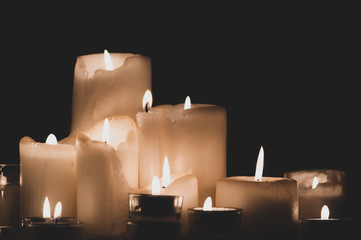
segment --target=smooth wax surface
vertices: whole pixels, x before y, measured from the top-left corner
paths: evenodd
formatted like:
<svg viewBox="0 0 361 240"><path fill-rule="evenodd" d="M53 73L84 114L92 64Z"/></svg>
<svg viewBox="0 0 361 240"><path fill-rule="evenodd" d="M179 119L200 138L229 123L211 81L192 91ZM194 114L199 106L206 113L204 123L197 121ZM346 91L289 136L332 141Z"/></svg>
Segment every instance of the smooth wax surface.
<svg viewBox="0 0 361 240"><path fill-rule="evenodd" d="M142 98L146 90L151 88L151 65L150 58L144 56L127 53L110 53L114 68L114 70L105 70L104 54L94 54L79 56L76 63L74 73L73 103L71 132L74 139L77 133L87 131L95 124L109 116L120 115L129 115L134 121L136 113L142 110Z"/></svg>
<svg viewBox="0 0 361 240"><path fill-rule="evenodd" d="M196 176L199 184L199 202L198 206L201 205L208 196L215 197L215 188L217 181L226 177L226 146L227 124L226 110L222 107L214 105L204 104L192 104L190 109L184 110L184 104L176 105L162 105L152 108L152 111L159 112L160 116L159 126L160 126L159 138L160 144L160 156L162 160L167 155L173 173L185 173L190 172Z"/></svg>
<svg viewBox="0 0 361 240"><path fill-rule="evenodd" d="M44 199L47 195L51 206L54 207L58 201L62 202L63 208L63 216L72 217L76 217L76 198L77 194L76 185L76 151L73 145L60 143L53 145L37 142L29 137L23 137L20 141L19 145L20 155L20 214L22 217L37 216L42 216Z"/></svg>
<svg viewBox="0 0 361 240"><path fill-rule="evenodd" d="M224 207L234 207L243 209L242 227L243 231L248 238L246 239L265 239L266 236L273 237L280 239L292 239L296 233L296 223L298 220L298 211L297 184L295 180L286 178L267 177L263 177L261 181L255 181L253 177L240 176L225 178L217 183L216 205Z"/></svg>

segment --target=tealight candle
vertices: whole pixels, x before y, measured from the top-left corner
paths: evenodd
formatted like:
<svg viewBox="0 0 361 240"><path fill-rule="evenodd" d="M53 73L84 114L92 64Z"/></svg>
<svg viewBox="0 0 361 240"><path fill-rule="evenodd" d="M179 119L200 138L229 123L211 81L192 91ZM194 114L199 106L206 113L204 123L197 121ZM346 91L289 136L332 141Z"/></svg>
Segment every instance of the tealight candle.
<svg viewBox="0 0 361 240"><path fill-rule="evenodd" d="M160 195L161 191L159 178L155 176L152 182L152 194L147 194L129 193L129 220L127 223L127 228L126 235L128 239L146 239L154 237L164 240L175 239L179 239L180 229L180 220L183 203L183 196L165 195Z"/></svg>
<svg viewBox="0 0 361 240"><path fill-rule="evenodd" d="M76 217L76 153L74 145L68 144L58 143L54 134L50 134L45 143L35 142L31 137L23 137L19 144L21 169L20 170L20 217L35 216L41 211L39 204L47 195L51 201L60 200L65 206L63 210L65 216Z"/></svg>
<svg viewBox="0 0 361 240"><path fill-rule="evenodd" d="M47 196L44 201L43 210L43 217L26 217L22 218L21 227L22 225L22 235L24 235L25 239L32 240L45 239L64 240L62 239L77 240L82 239L82 223L78 222L75 217L62 217L62 205L60 201L56 205L53 218L50 215L50 206L49 201Z"/></svg>
<svg viewBox="0 0 361 240"><path fill-rule="evenodd" d="M263 165L263 160L264 156L263 147L261 147L257 162L257 166L255 176L250 177L246 176L229 177L217 182L216 203L217 206L222 206L237 207L244 210L242 228L246 238L253 239L293 239L297 234L296 228L298 219L297 182L293 179L276 177L262 177Z"/></svg>
<svg viewBox="0 0 361 240"><path fill-rule="evenodd" d="M343 218L330 218L330 211L327 205L324 205L321 210L321 218L309 218L301 220L301 224L300 239L303 240L318 240L322 239L335 240L351 240L353 236L352 231L350 224L351 219Z"/></svg>
<svg viewBox="0 0 361 240"><path fill-rule="evenodd" d="M319 211L323 205L327 205L332 211L334 217L340 217L344 216L343 210L345 203L345 179L346 175L344 171L336 170L321 169L319 170L306 170L290 172L284 174L285 177L292 178L297 181L299 202L299 219L310 218L315 218L319 217Z"/></svg>
<svg viewBox="0 0 361 240"><path fill-rule="evenodd" d="M225 239L230 240L235 239L239 239L241 235L241 231L242 209L237 208L225 207L212 207L212 201L210 197L208 197L205 202L202 209L201 207L189 208L188 212L189 216L189 234L192 239Z"/></svg>
<svg viewBox="0 0 361 240"><path fill-rule="evenodd" d="M4 236L6 231L10 230L6 230L4 226L17 226L19 222L19 168L20 170L19 164L0 164L0 226L3 226L2 231Z"/></svg>
<svg viewBox="0 0 361 240"><path fill-rule="evenodd" d="M125 115L130 116L134 121L136 113L140 111L142 107L142 97L146 89L151 89L151 65L150 58L136 54L124 53L113 53L109 54L105 49L104 54L94 54L79 56L76 62L74 73L73 102L72 116L71 135L75 138L78 133L87 131L95 124L109 116Z"/></svg>

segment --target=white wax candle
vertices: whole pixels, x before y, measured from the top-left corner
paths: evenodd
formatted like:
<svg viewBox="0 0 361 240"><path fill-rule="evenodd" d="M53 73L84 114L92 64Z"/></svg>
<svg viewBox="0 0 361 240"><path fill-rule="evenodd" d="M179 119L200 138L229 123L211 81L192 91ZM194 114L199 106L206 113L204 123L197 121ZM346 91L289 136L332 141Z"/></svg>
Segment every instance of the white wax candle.
<svg viewBox="0 0 361 240"><path fill-rule="evenodd" d="M55 206L56 202L60 201L64 204L63 215L69 217L76 217L76 151L73 145L58 143L53 144L36 142L31 137L23 137L20 141L19 145L20 155L20 214L22 217L37 216L42 216L42 204L46 196L49 197L51 205Z"/></svg>
<svg viewBox="0 0 361 240"><path fill-rule="evenodd" d="M108 116L121 115L129 115L134 121L137 112L141 111L142 107L142 98L145 90L151 88L151 66L150 59L144 56L126 53L111 53L110 55L114 70L106 70L104 54L94 54L79 56L76 63L74 73L73 104L71 132L74 140L78 132L87 131L95 124Z"/></svg>
<svg viewBox="0 0 361 240"><path fill-rule="evenodd" d="M190 108L184 110L184 104L176 105L162 105L152 108L152 112L159 112L160 116L160 128L159 132L160 136L160 155L162 159L167 155L174 173L179 173L192 172L197 178L199 186L199 201L198 205L202 204L208 196L215 197L215 188L217 181L226 177L226 145L227 125L226 110L222 107L214 105L204 104L191 104Z"/></svg>
<svg viewBox="0 0 361 240"><path fill-rule="evenodd" d="M135 123L132 119L126 116L118 116L109 119L110 134L108 143L103 142L99 136L101 135L99 129L103 129L98 124L87 133L91 137L99 141L92 140L87 136L83 134L79 134L77 140L77 159L78 169L77 184L78 196L77 200L78 204L78 220L84 223L84 232L90 236L111 236L120 234L125 232L125 226L128 215L128 194L131 187L137 187L138 173L137 161L138 153L138 146Z"/></svg>
<svg viewBox="0 0 361 240"><path fill-rule="evenodd" d="M292 239L296 233L296 224L298 217L297 184L295 180L286 178L264 177L259 182L252 177L241 176L237 177L230 177L222 180L217 183L216 201L216 206L235 207L243 209L242 226L243 232L251 239L263 239L275 237L279 239Z"/></svg>
<svg viewBox="0 0 361 240"><path fill-rule="evenodd" d="M149 90L145 92L143 99L143 111L136 114L138 130L139 142L139 187L143 188L152 181L153 177L161 175L161 161L159 153L159 113L151 111L152 101L152 96Z"/></svg>
<svg viewBox="0 0 361 240"><path fill-rule="evenodd" d="M343 209L345 201L345 172L337 170L331 170L322 169L318 170L304 170L285 173L285 177L296 179L298 185L299 207L299 215L300 219L319 217L322 206L327 204L332 211L333 217L344 217Z"/></svg>

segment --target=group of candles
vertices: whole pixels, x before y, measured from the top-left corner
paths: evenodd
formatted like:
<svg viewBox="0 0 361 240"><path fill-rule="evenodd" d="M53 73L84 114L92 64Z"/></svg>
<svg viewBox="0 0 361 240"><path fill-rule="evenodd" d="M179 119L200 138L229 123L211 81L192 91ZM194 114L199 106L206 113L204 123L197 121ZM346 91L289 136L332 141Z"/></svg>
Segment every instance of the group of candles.
<svg viewBox="0 0 361 240"><path fill-rule="evenodd" d="M286 173L284 178L262 177L264 153L262 146L258 157L255 176L226 177L226 111L223 107L207 104L195 104L187 97L185 103L152 107L150 59L140 55L115 53L109 54L106 50L103 54L92 54L78 57L74 73L72 124L70 136L58 142L52 133L44 144L27 137L20 139L20 215L25 233L34 239L41 234L60 230L78 240L82 229L86 238L117 236L125 236L129 239L141 239L154 235L160 239L175 239L186 236L195 239L263 239L267 238L296 239L299 216L303 219L304 232L308 232L317 221L304 219L320 217L322 205L328 205L335 214L344 200L344 172L331 170ZM57 201L63 209L52 218L49 214L49 206L54 206ZM310 178L319 180L317 186L310 184ZM312 239L312 234L303 234L304 239ZM216 203L217 208L212 206L212 200Z"/></svg>

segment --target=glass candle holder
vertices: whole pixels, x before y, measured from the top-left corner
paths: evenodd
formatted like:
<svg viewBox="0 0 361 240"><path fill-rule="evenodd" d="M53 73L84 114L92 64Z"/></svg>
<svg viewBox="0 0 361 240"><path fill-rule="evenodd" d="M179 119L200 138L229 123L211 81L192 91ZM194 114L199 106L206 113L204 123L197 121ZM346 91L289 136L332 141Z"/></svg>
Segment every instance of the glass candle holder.
<svg viewBox="0 0 361 240"><path fill-rule="evenodd" d="M241 236L242 209L237 208L233 208L213 207L212 210L205 210L200 207L195 208L191 208L188 210L189 222L189 235L191 239L229 239L227 240L239 239Z"/></svg>
<svg viewBox="0 0 361 240"><path fill-rule="evenodd" d="M345 218L332 218L328 219L314 218L310 218L308 219L302 219L300 222L300 240L318 240L322 239L335 240L352 240L354 236L352 232L351 219Z"/></svg>
<svg viewBox="0 0 361 240"><path fill-rule="evenodd" d="M180 227L180 220L183 203L183 196L163 195L137 194L129 193L129 220L127 224L126 234L127 238L132 240L149 239L179 239Z"/></svg>
<svg viewBox="0 0 361 240"><path fill-rule="evenodd" d="M13 226L17 227L19 224L19 204L20 206L19 199L19 182L20 164L4 164L0 163L0 226Z"/></svg>
<svg viewBox="0 0 361 240"><path fill-rule="evenodd" d="M49 239L58 240L62 239L73 240L79 240L83 239L83 224L79 222L73 217L63 217L55 219L53 218L31 217L22 218L21 224L22 226L22 235L28 240Z"/></svg>

